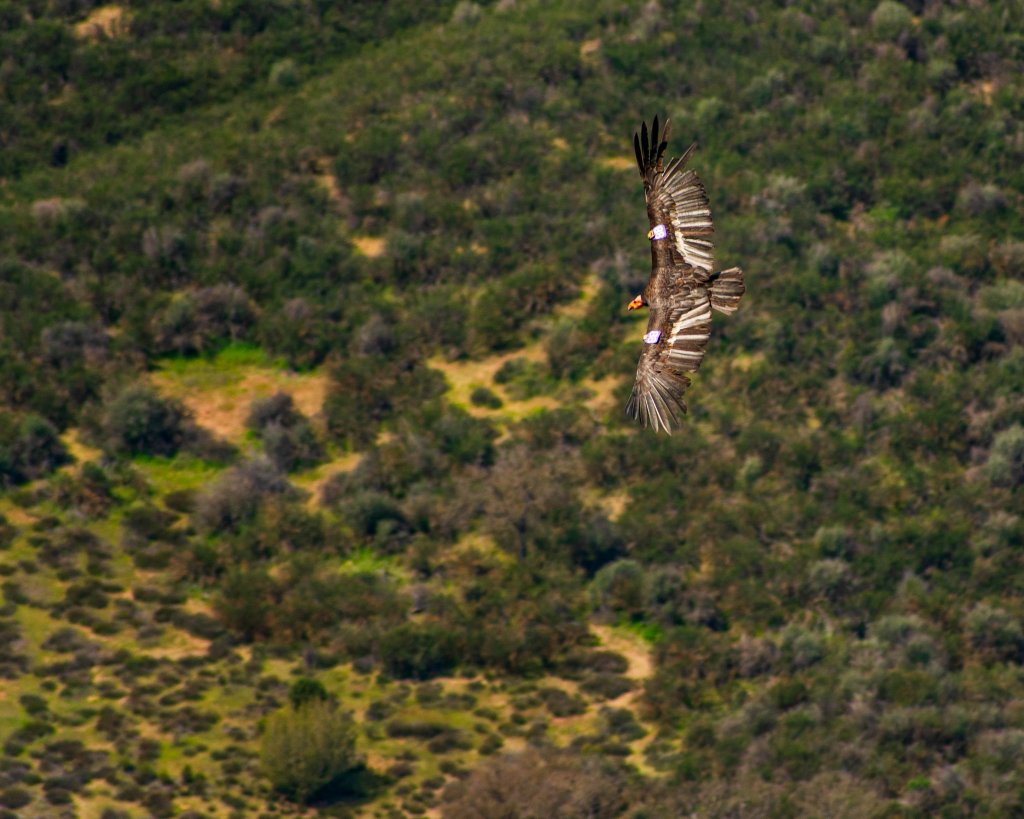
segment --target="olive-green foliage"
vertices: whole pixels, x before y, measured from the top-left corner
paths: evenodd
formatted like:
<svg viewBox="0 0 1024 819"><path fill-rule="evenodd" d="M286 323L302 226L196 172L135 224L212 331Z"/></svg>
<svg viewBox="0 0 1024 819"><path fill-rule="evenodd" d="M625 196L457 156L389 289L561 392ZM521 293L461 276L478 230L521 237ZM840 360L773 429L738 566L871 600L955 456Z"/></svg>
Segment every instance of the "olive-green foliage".
<svg viewBox="0 0 1024 819"><path fill-rule="evenodd" d="M245 425L261 438L267 457L282 470L290 471L315 464L323 458L323 448L309 421L295 408L293 398L287 393L279 392L265 399L260 399L252 403Z"/></svg>
<svg viewBox="0 0 1024 819"><path fill-rule="evenodd" d="M356 726L350 715L338 709L336 705L320 698L312 698L296 708L285 709L270 716L265 727L261 745L261 761L263 772L275 789L297 802L306 802L319 791L356 767L360 761L356 752Z"/></svg>
<svg viewBox="0 0 1024 819"><path fill-rule="evenodd" d="M293 682L289 689L289 701L293 710L298 710L310 702L320 700L330 700L331 698L324 686L318 680L302 677Z"/></svg>
<svg viewBox="0 0 1024 819"><path fill-rule="evenodd" d="M565 675L580 683L579 701L538 692L536 709L569 714L582 707L600 735L576 736L580 755L664 771L670 785L632 788L575 758L550 762L551 788L538 806L563 810L574 792L636 815L1019 815L1022 506L1020 457L1024 380L1022 20L1019 4L739 2L693 5L626 0L411 3L130 2L104 7L109 33L85 30L98 2L0 2L0 99L0 470L8 489L0 533L0 676L49 702L4 736L3 790L38 812L120 764L110 799L154 815L172 815L179 793L217 813L266 813L246 757L253 725L290 692L262 663L356 683L364 672L419 678L460 671L504 687L510 675ZM749 293L734 317L717 316L680 433L655 438L622 418L645 319L623 309L649 275L646 213L629 143L633 129L656 112L674 117L670 156L698 141L692 164L712 198L717 265L745 267ZM206 355L237 338L329 382L323 415L305 420L277 396L255 414L246 447L267 457L231 470L189 458L197 432L153 396L121 408L144 429L128 443L110 412L159 357ZM622 620L651 643L652 674L641 685L623 674L643 666L592 649L588 617ZM426 812L442 787L405 749L387 764L407 778L367 812ZM595 702L632 687L636 716L660 731L639 758L627 743L639 730L618 708L595 720ZM475 374L493 372L504 356L498 388L505 405L451 406ZM462 781L468 731L423 738L448 757L441 775ZM80 443L102 445L107 454L167 454L59 469ZM494 726L545 743L556 732L520 712ZM87 739L94 726L125 759L53 736L61 727ZM324 459L320 472L294 478L318 495L306 498L283 477ZM405 726L400 694L372 712ZM502 741L487 727L475 747L493 758ZM470 778L482 799L503 767ZM246 403L230 383L209 401ZM529 783L544 760L506 778Z"/></svg>
<svg viewBox="0 0 1024 819"><path fill-rule="evenodd" d="M27 414L19 418L12 413L0 412L0 484L5 485L21 483L47 474L60 465L67 462L70 458L53 425L45 419L33 414Z"/></svg>
<svg viewBox="0 0 1024 819"><path fill-rule="evenodd" d="M986 474L993 483L1002 486L1016 487L1024 482L1024 428L1017 424L997 434L993 442L985 468Z"/></svg>
<svg viewBox="0 0 1024 819"><path fill-rule="evenodd" d="M105 451L111 454L140 455L173 455L181 448L185 440L190 414L180 402L160 395L152 388L142 385L133 385L125 388L110 400L105 407L99 422L101 442Z"/></svg>

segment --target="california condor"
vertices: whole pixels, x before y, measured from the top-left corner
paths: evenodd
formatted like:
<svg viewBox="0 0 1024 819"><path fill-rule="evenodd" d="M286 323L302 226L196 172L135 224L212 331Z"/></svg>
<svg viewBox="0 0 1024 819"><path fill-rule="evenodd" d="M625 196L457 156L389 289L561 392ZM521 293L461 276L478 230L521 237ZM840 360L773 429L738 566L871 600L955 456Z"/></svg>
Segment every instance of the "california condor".
<svg viewBox="0 0 1024 819"><path fill-rule="evenodd" d="M745 290L743 271L737 267L714 273L713 245L709 238L714 230L707 194L695 171L685 169L696 147L695 143L681 156L662 165L671 123L667 120L659 143L659 121L656 115L649 135L646 121L633 139L637 161L643 181L650 227L652 270L647 287L628 304L629 311L646 306L651 310L632 392L625 412L644 426L670 433L679 422L677 411L687 412L683 396L691 381L685 373L696 372L703 360L711 329L712 307L724 313L734 313Z"/></svg>

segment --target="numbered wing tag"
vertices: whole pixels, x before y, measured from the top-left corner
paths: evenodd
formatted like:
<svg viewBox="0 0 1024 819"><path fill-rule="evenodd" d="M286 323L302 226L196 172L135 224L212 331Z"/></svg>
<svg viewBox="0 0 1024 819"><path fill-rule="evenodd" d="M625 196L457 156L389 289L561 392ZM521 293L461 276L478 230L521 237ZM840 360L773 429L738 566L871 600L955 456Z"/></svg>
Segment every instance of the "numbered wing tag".
<svg viewBox="0 0 1024 819"><path fill-rule="evenodd" d="M644 335L643 339L645 343L650 344L654 344L658 343L662 334L660 330L651 330Z"/></svg>
<svg viewBox="0 0 1024 819"><path fill-rule="evenodd" d="M658 224L652 229L650 235L652 239L659 240L667 238L668 234L666 225L662 224Z"/></svg>

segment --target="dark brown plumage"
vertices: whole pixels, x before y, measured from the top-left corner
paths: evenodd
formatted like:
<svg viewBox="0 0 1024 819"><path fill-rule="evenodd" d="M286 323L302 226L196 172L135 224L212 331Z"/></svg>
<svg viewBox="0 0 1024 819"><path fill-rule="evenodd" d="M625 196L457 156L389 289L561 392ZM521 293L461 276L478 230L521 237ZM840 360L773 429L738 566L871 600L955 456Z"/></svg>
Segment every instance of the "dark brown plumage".
<svg viewBox="0 0 1024 819"><path fill-rule="evenodd" d="M634 147L643 183L651 231L652 271L647 287L628 305L630 310L646 305L651 311L632 391L625 412L645 426L670 433L687 407L682 397L691 382L686 374L697 371L703 359L710 334L712 307L724 313L734 312L745 290L742 269L734 268L714 273L713 245L709 238L714 229L706 190L695 172L685 168L697 145L693 143L682 156L662 165L671 124L667 121L659 143L659 121L656 115L649 135L645 121L634 138Z"/></svg>

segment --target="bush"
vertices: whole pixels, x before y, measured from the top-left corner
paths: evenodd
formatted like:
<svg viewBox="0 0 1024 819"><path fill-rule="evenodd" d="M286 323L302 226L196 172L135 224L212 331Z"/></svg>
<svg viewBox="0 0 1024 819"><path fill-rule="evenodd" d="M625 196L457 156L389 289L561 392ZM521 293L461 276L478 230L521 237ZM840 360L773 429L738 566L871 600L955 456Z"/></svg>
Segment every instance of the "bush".
<svg viewBox="0 0 1024 819"><path fill-rule="evenodd" d="M478 819L482 817L558 817L562 819L609 819L624 815L628 806L639 801L623 774L596 760L564 752L540 751L531 749L518 754L501 755L475 769L468 778L449 787L444 794L443 816L447 819Z"/></svg>
<svg viewBox="0 0 1024 819"><path fill-rule="evenodd" d="M601 568L594 577L591 586L591 593L595 609L609 611L617 614L631 617L640 613L643 608L644 600L645 573L643 567L633 559L620 559Z"/></svg>
<svg viewBox="0 0 1024 819"><path fill-rule="evenodd" d="M0 804L7 808L14 809L25 807L32 801L32 796L31 792L24 788L17 786L11 786L3 789L0 793Z"/></svg>
<svg viewBox="0 0 1024 819"><path fill-rule="evenodd" d="M503 403L498 395L486 387L481 386L474 389L471 393L470 398L470 402L475 406L483 407L491 409L498 409L502 407Z"/></svg>
<svg viewBox="0 0 1024 819"><path fill-rule="evenodd" d="M446 673L453 669L459 656L456 637L449 628L439 624L416 624L406 623L393 629L384 635L380 642L379 650L382 662L389 673L400 678L425 679Z"/></svg>
<svg viewBox="0 0 1024 819"><path fill-rule="evenodd" d="M322 683L314 679L304 677L296 680L289 688L289 701L293 709L297 710L306 704L313 701L329 701L331 697Z"/></svg>
<svg viewBox="0 0 1024 819"><path fill-rule="evenodd" d="M193 291L175 296L165 310L156 318L154 330L159 352L187 355L210 351L230 341L245 339L256 319L257 309L242 289L233 285L218 285Z"/></svg>
<svg viewBox="0 0 1024 819"><path fill-rule="evenodd" d="M299 76L297 67L295 61L290 58L285 58L274 63L270 71L269 80L271 86L283 89L290 89L295 87L299 82Z"/></svg>
<svg viewBox="0 0 1024 819"><path fill-rule="evenodd" d="M1019 663L1024 645L1024 631L1019 620L1004 609L980 602L965 617L965 629L972 645L985 662L1011 661Z"/></svg>
<svg viewBox="0 0 1024 819"><path fill-rule="evenodd" d="M280 470L288 472L311 466L323 460L324 450L310 424L304 421L294 426L288 427L277 424L271 424L264 429L262 436L265 454Z"/></svg>
<svg viewBox="0 0 1024 819"><path fill-rule="evenodd" d="M894 39L911 27L913 22L912 14L905 6L894 0L884 0L876 7L871 16L871 25L881 38Z"/></svg>
<svg viewBox="0 0 1024 819"><path fill-rule="evenodd" d="M315 794L358 766L360 762L356 754L356 727L350 716L322 699L312 699L296 709L291 708L278 712L269 718L262 740L261 759L263 771L275 789L297 802L308 802Z"/></svg>
<svg viewBox="0 0 1024 819"><path fill-rule="evenodd" d="M120 392L104 409L101 419L101 446L108 454L121 455L153 455L170 456L175 454L184 443L190 414L180 402L163 397L150 387L142 385L132 385Z"/></svg>
<svg viewBox="0 0 1024 819"><path fill-rule="evenodd" d="M291 427L302 420L302 416L295 407L294 401L291 395L282 390L268 397L254 400L251 404L245 424L247 428L257 433L261 433L271 425L286 427Z"/></svg>
<svg viewBox="0 0 1024 819"><path fill-rule="evenodd" d="M1024 484L1024 427L1016 424L996 434L984 469L986 476L994 485L1014 488Z"/></svg>
<svg viewBox="0 0 1024 819"><path fill-rule="evenodd" d="M265 458L255 458L233 468L219 477L217 481L197 498L193 519L200 529L211 531L222 531L235 529L255 516L264 497L271 495L282 495L289 491L290 485L280 474L276 466Z"/></svg>
<svg viewBox="0 0 1024 819"><path fill-rule="evenodd" d="M0 412L0 484L17 484L42 477L71 459L59 437L57 429L47 420L37 415L29 414L19 419L12 414Z"/></svg>

